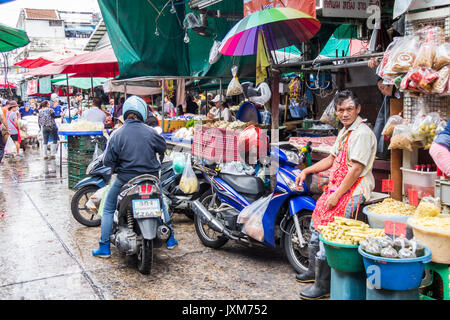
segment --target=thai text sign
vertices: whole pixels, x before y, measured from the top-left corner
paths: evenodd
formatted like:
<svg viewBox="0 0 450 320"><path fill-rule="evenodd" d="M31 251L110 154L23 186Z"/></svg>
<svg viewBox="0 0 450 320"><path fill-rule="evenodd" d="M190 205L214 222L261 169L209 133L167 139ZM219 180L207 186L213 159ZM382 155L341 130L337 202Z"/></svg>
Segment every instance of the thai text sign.
<svg viewBox="0 0 450 320"><path fill-rule="evenodd" d="M367 10L371 6L380 6L380 0L323 0L322 7L322 16L327 17L332 17L355 18L367 18L372 14Z"/></svg>

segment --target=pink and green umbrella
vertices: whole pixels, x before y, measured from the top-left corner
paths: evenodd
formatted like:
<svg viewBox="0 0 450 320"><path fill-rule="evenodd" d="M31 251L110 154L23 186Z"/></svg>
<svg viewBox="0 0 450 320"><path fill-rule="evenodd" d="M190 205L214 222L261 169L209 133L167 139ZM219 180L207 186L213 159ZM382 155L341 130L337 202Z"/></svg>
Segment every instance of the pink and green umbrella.
<svg viewBox="0 0 450 320"><path fill-rule="evenodd" d="M223 40L219 50L224 55L236 56L255 55L257 51L258 38L259 32L263 32L264 39L267 47L271 51L290 46L296 44L305 42L312 38L319 30L321 25L317 19L301 11L291 8L273 8L255 12L241 20L230 30Z"/></svg>

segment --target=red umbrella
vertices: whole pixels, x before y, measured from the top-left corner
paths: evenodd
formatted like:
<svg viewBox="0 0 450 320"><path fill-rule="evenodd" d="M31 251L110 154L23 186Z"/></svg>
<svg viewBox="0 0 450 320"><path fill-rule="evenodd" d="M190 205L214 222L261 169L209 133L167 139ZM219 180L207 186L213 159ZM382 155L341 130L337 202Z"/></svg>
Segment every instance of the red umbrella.
<svg viewBox="0 0 450 320"><path fill-rule="evenodd" d="M117 59L112 49L107 48L102 50L90 52L54 62L43 67L35 69L27 73L27 75L43 75L66 74L73 73L77 74L76 77L113 77L117 76L119 72Z"/></svg>
<svg viewBox="0 0 450 320"><path fill-rule="evenodd" d="M19 66L30 69L41 67L49 64L54 62L41 57L38 58L34 59L25 59L14 64L14 65Z"/></svg>

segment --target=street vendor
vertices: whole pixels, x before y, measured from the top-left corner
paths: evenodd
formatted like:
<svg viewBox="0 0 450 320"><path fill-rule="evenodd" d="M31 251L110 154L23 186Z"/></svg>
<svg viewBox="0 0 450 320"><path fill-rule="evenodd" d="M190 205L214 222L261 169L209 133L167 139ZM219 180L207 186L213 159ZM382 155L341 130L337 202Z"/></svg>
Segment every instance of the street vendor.
<svg viewBox="0 0 450 320"><path fill-rule="evenodd" d="M336 94L334 101L336 108L336 113L340 121L345 126L340 131L328 157L303 170L296 180L297 187L301 186L307 175L322 172L330 169L329 183L324 192L318 200L312 218L310 228L312 233L308 249L310 259L308 270L297 275L297 280L303 283L314 282L314 285L300 293L302 299L318 299L329 296L330 290L330 268L327 262L323 245L319 240L319 227L334 221L335 216L351 218L365 200L370 198L375 182L372 173L372 168L375 158L377 147L377 141L375 135L360 116L361 106L359 101L352 91L344 90Z"/></svg>
<svg viewBox="0 0 450 320"><path fill-rule="evenodd" d="M215 104L215 107L211 109L209 113L208 114L208 118L212 119L217 118L219 118L223 120L228 122L232 122L233 120L233 116L231 112L224 96L220 94L218 94L211 102Z"/></svg>

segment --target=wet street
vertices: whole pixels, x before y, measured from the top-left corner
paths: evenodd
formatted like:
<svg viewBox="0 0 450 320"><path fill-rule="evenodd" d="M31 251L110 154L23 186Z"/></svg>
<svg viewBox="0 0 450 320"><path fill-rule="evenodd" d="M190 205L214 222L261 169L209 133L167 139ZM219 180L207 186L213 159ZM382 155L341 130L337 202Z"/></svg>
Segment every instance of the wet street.
<svg viewBox="0 0 450 320"><path fill-rule="evenodd" d="M97 247L101 228L88 228L78 223L72 216L70 210L70 201L74 192L68 189L66 162L63 158L63 179L60 178L59 159L48 161L41 160L38 150L29 150L23 159L4 158L0 166L0 296L4 299L121 299L162 299L167 300L190 299L194 300L209 299L237 299L248 300L257 299L298 300L299 291L308 285L296 283L294 271L281 251L265 248L249 248L229 241L221 250L215 250L204 247L197 236L192 221L181 214L176 214L174 220L175 231L179 246L170 251L164 248L156 249L151 275L144 276L135 269L128 267L113 245L112 257L108 259L94 258L90 251Z"/></svg>

